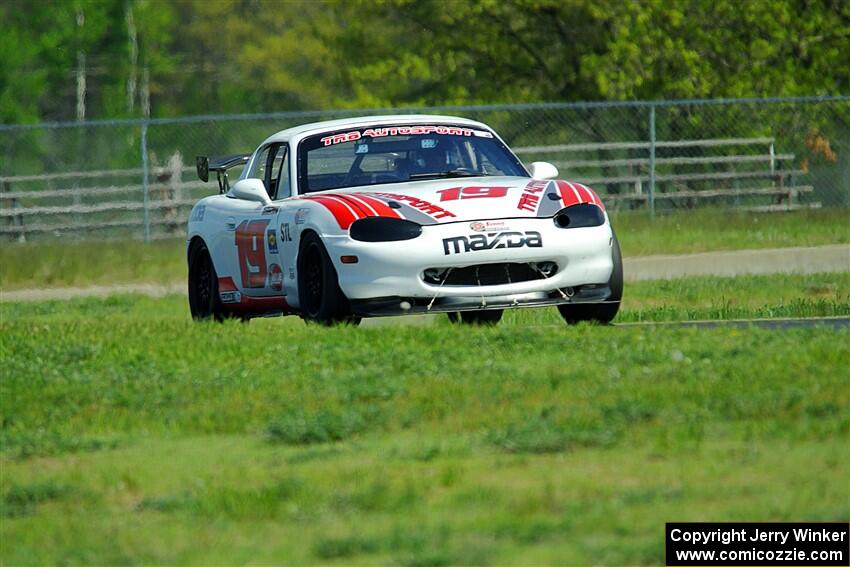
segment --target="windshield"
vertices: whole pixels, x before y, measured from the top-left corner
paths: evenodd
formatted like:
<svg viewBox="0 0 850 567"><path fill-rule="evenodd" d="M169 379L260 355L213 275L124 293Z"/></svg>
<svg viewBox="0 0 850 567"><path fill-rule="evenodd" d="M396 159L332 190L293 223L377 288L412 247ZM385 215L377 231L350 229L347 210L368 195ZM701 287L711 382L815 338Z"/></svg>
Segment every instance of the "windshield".
<svg viewBox="0 0 850 567"><path fill-rule="evenodd" d="M494 176L528 176L520 162L491 132L460 126L434 125L400 125L367 127L320 134L306 138L299 146L299 179L302 193L306 193L346 187L375 185L436 178Z"/></svg>

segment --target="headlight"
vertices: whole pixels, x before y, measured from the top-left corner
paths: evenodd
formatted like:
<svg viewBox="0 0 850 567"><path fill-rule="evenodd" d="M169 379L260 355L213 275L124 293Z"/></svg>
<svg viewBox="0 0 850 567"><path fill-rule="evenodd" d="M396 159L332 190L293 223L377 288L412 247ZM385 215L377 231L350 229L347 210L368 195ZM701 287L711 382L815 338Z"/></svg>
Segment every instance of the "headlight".
<svg viewBox="0 0 850 567"><path fill-rule="evenodd" d="M422 227L418 224L407 220L377 216L363 218L352 223L349 229L349 234L352 239L368 242L381 242L407 240L418 237L422 231Z"/></svg>
<svg viewBox="0 0 850 567"><path fill-rule="evenodd" d="M553 220L556 226L567 229L572 228L593 227L602 225L604 222L604 215L600 207L593 204L584 203L571 206L563 209L554 215Z"/></svg>

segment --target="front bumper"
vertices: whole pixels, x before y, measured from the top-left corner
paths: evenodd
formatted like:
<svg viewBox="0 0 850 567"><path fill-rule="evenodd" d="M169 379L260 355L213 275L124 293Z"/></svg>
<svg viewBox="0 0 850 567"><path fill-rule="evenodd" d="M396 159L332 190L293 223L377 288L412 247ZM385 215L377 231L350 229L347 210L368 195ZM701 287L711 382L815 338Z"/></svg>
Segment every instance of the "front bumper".
<svg viewBox="0 0 850 567"><path fill-rule="evenodd" d="M482 234L474 232L469 221L423 227L422 235L412 240L393 242L360 242L343 235L326 237L325 242L337 272L341 289L356 310L359 305L363 314L382 314L382 305L409 303L411 308L402 312L415 312L423 303L432 307L426 311L455 311L487 308L499 308L566 303L573 301L602 301L609 295L600 296L602 288L606 289L613 269L612 254L613 235L609 223L596 227L565 229L556 227L550 218L530 219L504 219L502 231L525 234L532 231L540 235L540 246L507 247L466 251L446 244L445 239L468 238ZM557 272L548 277L491 285L440 285L426 281L425 270L436 268L454 269L504 263L537 265L547 262L557 264ZM360 260L356 264L342 263L339 257L354 255Z"/></svg>

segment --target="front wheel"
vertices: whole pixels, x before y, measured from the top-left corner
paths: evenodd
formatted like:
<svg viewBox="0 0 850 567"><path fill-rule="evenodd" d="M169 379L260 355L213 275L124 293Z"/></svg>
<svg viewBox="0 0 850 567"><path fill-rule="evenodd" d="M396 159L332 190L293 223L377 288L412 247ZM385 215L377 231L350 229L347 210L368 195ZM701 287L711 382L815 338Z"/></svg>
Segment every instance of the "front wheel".
<svg viewBox="0 0 850 567"><path fill-rule="evenodd" d="M567 323L571 325L586 321L607 324L613 320L618 312L623 291L623 264L619 245L616 235L613 236L612 250L613 270L608 283L611 290L611 295L605 302L593 304L567 304L558 306L559 312Z"/></svg>
<svg viewBox="0 0 850 567"><path fill-rule="evenodd" d="M493 310L468 311L458 312L450 312L447 314L450 322L477 325L496 325L501 319L504 311L498 308Z"/></svg>
<svg viewBox="0 0 850 567"><path fill-rule="evenodd" d="M298 263L298 287L301 315L306 321L327 325L346 323L357 325L361 320L351 314L349 302L339 287L337 273L322 241L315 233L309 232L302 239L299 250Z"/></svg>

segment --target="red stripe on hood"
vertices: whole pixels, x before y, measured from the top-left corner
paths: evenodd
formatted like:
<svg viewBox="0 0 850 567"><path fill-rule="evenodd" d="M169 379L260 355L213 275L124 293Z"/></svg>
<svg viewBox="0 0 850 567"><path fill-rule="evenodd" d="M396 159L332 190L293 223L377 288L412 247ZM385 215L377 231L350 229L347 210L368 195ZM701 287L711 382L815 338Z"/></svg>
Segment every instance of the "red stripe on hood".
<svg viewBox="0 0 850 567"><path fill-rule="evenodd" d="M347 194L338 193L329 195L330 196L339 198L345 201L349 206L360 214L360 218L371 216L374 216L373 211L362 202Z"/></svg>
<svg viewBox="0 0 850 567"><path fill-rule="evenodd" d="M376 211L379 216L395 218L401 218L401 215L394 209L390 207L384 202L374 197L363 194L355 194L353 196L366 202Z"/></svg>
<svg viewBox="0 0 850 567"><path fill-rule="evenodd" d="M603 210L605 210L604 204L598 194L590 188L585 185L581 184L577 184L587 192L592 198L592 202Z"/></svg>
<svg viewBox="0 0 850 567"><path fill-rule="evenodd" d="M582 203L582 200L580 195L573 185L565 181L557 180L557 185L563 202L566 207Z"/></svg>
<svg viewBox="0 0 850 567"><path fill-rule="evenodd" d="M332 213L334 217L341 229L347 230L354 221L360 218L357 208L352 211L351 207L346 205L345 201L334 199L327 196L312 196L303 198L315 201L321 204Z"/></svg>
<svg viewBox="0 0 850 567"><path fill-rule="evenodd" d="M605 210L604 204L599 196L590 188L582 184L558 180L556 183L565 207L583 203L588 203L593 204Z"/></svg>

